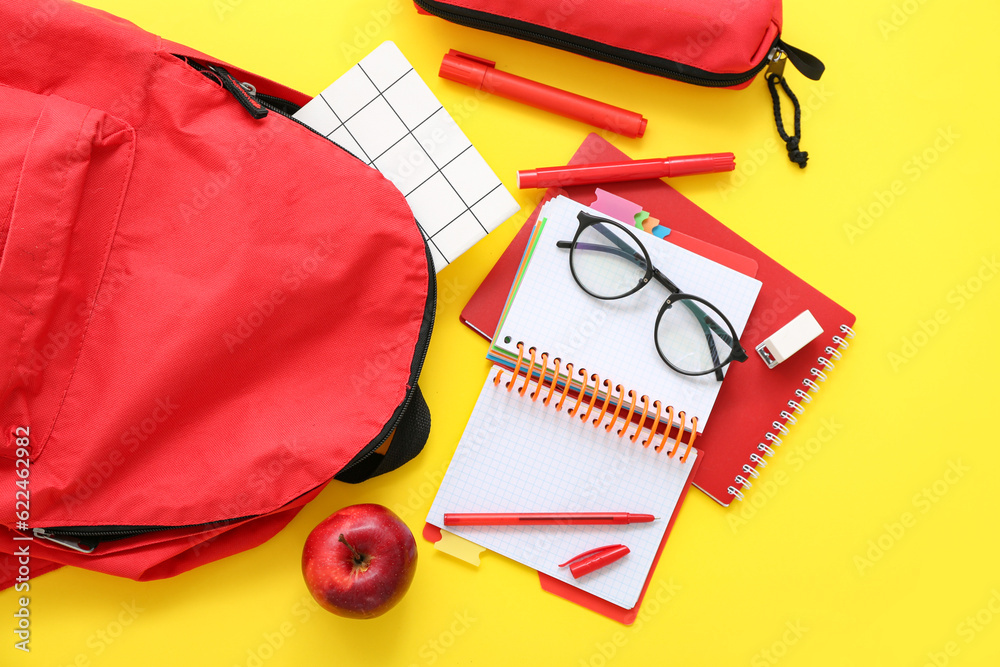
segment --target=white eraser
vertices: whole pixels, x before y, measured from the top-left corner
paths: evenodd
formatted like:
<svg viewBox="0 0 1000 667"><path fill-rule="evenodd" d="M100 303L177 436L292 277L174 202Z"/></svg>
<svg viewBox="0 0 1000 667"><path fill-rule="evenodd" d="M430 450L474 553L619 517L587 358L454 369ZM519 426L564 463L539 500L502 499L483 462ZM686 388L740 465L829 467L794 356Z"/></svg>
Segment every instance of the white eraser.
<svg viewBox="0 0 1000 667"><path fill-rule="evenodd" d="M797 316L757 346L756 350L769 368L773 368L793 355L820 335L823 329L812 315L808 309Z"/></svg>

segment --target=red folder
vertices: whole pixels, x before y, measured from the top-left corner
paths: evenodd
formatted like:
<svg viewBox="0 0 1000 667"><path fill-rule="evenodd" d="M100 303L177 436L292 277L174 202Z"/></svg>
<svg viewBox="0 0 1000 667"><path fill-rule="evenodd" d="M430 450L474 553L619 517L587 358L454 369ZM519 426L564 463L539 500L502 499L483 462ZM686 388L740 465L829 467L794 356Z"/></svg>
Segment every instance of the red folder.
<svg viewBox="0 0 1000 667"><path fill-rule="evenodd" d="M756 261L762 288L740 341L752 356L746 363L731 365L712 413L712 424L695 442L704 455L693 483L725 507L742 495L742 491L751 484L760 461L772 456L782 437L824 381L853 333L854 316L694 204L661 179L601 185L602 189L639 204L665 226ZM530 232L542 203L561 193L587 205L595 199L594 186L576 186L558 190L551 188L461 313L462 321L485 336L493 336ZM807 308L823 328L823 334L776 368L768 369L753 348ZM594 133L589 135L569 163L626 160L630 158Z"/></svg>

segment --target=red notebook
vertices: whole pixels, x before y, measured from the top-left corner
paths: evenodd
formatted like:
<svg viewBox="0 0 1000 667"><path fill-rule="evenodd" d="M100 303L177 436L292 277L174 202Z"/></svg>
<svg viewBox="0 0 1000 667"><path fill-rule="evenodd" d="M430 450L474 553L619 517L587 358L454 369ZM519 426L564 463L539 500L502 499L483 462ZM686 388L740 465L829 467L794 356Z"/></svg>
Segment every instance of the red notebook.
<svg viewBox="0 0 1000 667"><path fill-rule="evenodd" d="M751 485L759 466L772 456L785 433L820 387L853 334L854 316L694 204L661 179L601 185L602 189L636 203L673 230L757 262L756 278L764 283L741 340L751 357L747 362L731 366L712 412L712 423L696 441L703 456L693 484L724 506L743 497L742 491ZM560 193L588 206L596 198L594 186L576 186L563 189L550 189L461 313L461 321L489 339L493 336L520 261L541 205ZM769 370L753 348L794 317L808 308L824 330L820 336L775 368ZM588 136L569 164L626 160L630 158L594 133ZM729 263L718 256L712 256L701 248L690 248L722 263Z"/></svg>

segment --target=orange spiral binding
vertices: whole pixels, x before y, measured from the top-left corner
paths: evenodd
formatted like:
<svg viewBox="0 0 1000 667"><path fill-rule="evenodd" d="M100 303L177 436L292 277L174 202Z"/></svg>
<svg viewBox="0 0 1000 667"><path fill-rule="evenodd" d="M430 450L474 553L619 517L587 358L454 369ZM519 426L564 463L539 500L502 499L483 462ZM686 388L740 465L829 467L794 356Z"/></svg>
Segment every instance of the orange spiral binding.
<svg viewBox="0 0 1000 667"><path fill-rule="evenodd" d="M566 368L566 380L563 392L555 408L557 411L561 411L563 404L565 401L569 391L573 374L572 372L574 367L572 363L567 363Z"/></svg>
<svg viewBox="0 0 1000 667"><path fill-rule="evenodd" d="M587 412L582 416L582 421L586 422L594 407L598 396L598 388L600 385L600 380L599 375L595 373L590 376L594 381L594 388L589 402ZM609 384L607 380L603 384L608 385Z"/></svg>
<svg viewBox="0 0 1000 667"><path fill-rule="evenodd" d="M658 453L662 450L666 443L673 425L675 415L673 406L667 406L669 416L665 422L666 425L659 445L654 448ZM683 432L683 426L677 427Z"/></svg>
<svg viewBox="0 0 1000 667"><path fill-rule="evenodd" d="M571 416L576 416L586 391L587 383L587 373L585 368L581 368L578 372L583 378L582 384L576 403L573 408L569 410L568 414Z"/></svg>
<svg viewBox="0 0 1000 667"><path fill-rule="evenodd" d="M514 384L523 371L525 380L518 390L518 396L525 396L532 381L537 384L530 394L531 401L535 403L547 388L542 404L548 407L559 389L558 384L564 382L554 409L560 412L571 392L577 392L575 404L566 412L571 416L580 418L586 424L598 406L598 415L589 423L596 428L603 424L605 432L611 433L621 419L621 425L616 432L618 438L625 438L638 411L639 416L636 428L629 438L630 442L636 443L645 429L649 428L648 436L642 441L642 446L647 449L656 438L662 412L667 412L659 442L652 448L658 453L673 439L672 446L666 456L672 459L683 445L686 445L679 461L686 462L697 436L698 417L691 417L691 435L684 443L686 416L684 410L676 413L679 424L674 425L675 411L674 406L663 406L659 400L650 401L647 395L638 396L633 389L625 390L622 385L613 383L608 379L601 380L597 373L588 374L586 368L575 369L571 362L563 366L560 357L553 358L549 368L549 354L532 347L526 350L524 344L519 342L517 346L519 354L513 368L513 375L504 387L509 392L513 391ZM493 380L494 386L500 386L505 371L500 369ZM586 411L579 413L589 390L590 396L586 403ZM602 386L604 398L597 406ZM651 408L656 408L648 427ZM638 409L640 398L642 403L641 413ZM536 359L539 371L536 377ZM672 435L673 428L678 430ZM560 375L561 367L564 375Z"/></svg>
<svg viewBox="0 0 1000 667"><path fill-rule="evenodd" d="M622 407L624 399L624 391L621 385L616 385L616 388L619 393L619 398L614 412L610 421L605 427L605 431L610 433L610 432L614 425L616 423Z"/></svg>
<svg viewBox="0 0 1000 667"><path fill-rule="evenodd" d="M519 396L524 397L528 385L532 378L534 370L536 348L532 346L529 350L531 356L524 382L519 392Z"/></svg>
<svg viewBox="0 0 1000 667"><path fill-rule="evenodd" d="M686 462L697 436L698 416L692 417L691 436L688 441L684 454L680 458L681 463Z"/></svg>
<svg viewBox="0 0 1000 667"><path fill-rule="evenodd" d="M630 423L635 410L636 402L636 396L634 390L630 389L628 393L629 397L630 407L627 415L625 418L623 426L617 434L620 439L625 433ZM610 432L612 426L614 422L608 425L607 430ZM615 416L617 417L618 411L616 410Z"/></svg>
<svg viewBox="0 0 1000 667"><path fill-rule="evenodd" d="M523 343L519 342L518 341L517 346L519 353L518 359L514 367L512 379L507 383L506 387L509 393L513 389L513 385L515 380L519 375L521 363L524 355L524 348Z"/></svg>
<svg viewBox="0 0 1000 667"><path fill-rule="evenodd" d="M655 434L656 425L660 423L661 404L659 400L654 400L654 405L656 409L656 414L653 420L649 436L643 443L643 447L648 447L651 443Z"/></svg>
<svg viewBox="0 0 1000 667"><path fill-rule="evenodd" d="M546 373L548 372L547 361L548 353L543 352L540 359L540 363L542 367L540 377L535 390L531 396L532 402L536 401L540 392L544 385Z"/></svg>
<svg viewBox="0 0 1000 667"><path fill-rule="evenodd" d="M611 402L613 397L612 395L613 391L609 380L605 379L603 384L607 389L600 413L598 417L593 422L595 429L603 419ZM618 385L619 392L622 386Z"/></svg>
<svg viewBox="0 0 1000 667"><path fill-rule="evenodd" d="M683 428L678 426L678 432L673 446L668 455L669 458L673 458L679 446L680 446L683 435ZM684 411L679 411L678 417L683 425L685 417L686 416Z"/></svg>
<svg viewBox="0 0 1000 667"><path fill-rule="evenodd" d="M787 406L793 411L783 410L779 413L779 420L772 421L772 428L784 437L789 434L788 426L797 423L796 415L804 413L805 409L802 405L810 403L814 394L820 391L820 386L816 381L823 382L827 379L826 373L834 370L834 364L828 357L838 360L842 358L843 350L849 346L849 340L854 338L855 332L848 325L840 325L839 330L842 335L833 335L831 340L834 345L826 346L824 350L825 357L820 355L816 360L816 366L809 370L811 377L803 377L802 384L806 389L797 389L794 393L795 398L787 401ZM757 445L757 450L750 455L750 462L742 467L742 471L754 479L758 476L757 469L767 464L757 451L770 457L776 453L772 446L780 446L782 442L781 437L772 432L766 432ZM752 486L748 478L741 473L734 478L734 484L727 488L728 495L737 500L744 500L744 490Z"/></svg>
<svg viewBox="0 0 1000 667"><path fill-rule="evenodd" d="M559 376L560 358L556 357L553 361L554 364L552 381L549 385L549 391L542 403L546 406L549 405L555 388L558 382Z"/></svg>
<svg viewBox="0 0 1000 667"><path fill-rule="evenodd" d="M647 416L649 408L649 397L645 394L641 397L643 402L643 411L639 421L637 429L631 438L632 444L636 442L641 432Z"/></svg>

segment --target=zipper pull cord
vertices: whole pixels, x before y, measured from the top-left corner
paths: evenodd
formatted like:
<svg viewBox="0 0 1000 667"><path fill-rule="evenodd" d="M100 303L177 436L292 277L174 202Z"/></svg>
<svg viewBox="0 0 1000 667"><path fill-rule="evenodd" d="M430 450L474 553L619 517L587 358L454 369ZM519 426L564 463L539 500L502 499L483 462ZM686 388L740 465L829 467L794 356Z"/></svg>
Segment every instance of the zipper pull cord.
<svg viewBox="0 0 1000 667"><path fill-rule="evenodd" d="M791 90L783 76L773 72L768 72L766 78L773 104L775 122L779 135L785 143L789 158L794 163L798 164L800 168L805 168L808 160L808 153L799 149L799 144L801 137L801 109L797 98ZM780 102L777 87L778 83L792 102L794 109L794 134L790 136L785 130L781 114Z"/></svg>

